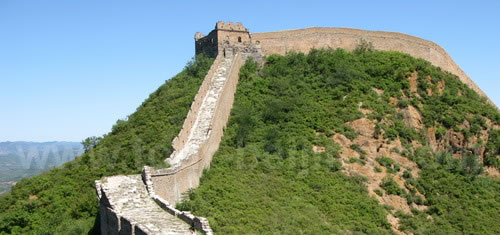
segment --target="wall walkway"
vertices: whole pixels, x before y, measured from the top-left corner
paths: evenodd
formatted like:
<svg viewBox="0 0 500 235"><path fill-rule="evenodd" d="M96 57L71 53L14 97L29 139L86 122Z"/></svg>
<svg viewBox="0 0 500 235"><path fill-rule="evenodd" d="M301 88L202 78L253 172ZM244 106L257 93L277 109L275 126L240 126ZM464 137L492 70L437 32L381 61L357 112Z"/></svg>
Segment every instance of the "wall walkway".
<svg viewBox="0 0 500 235"><path fill-rule="evenodd" d="M167 161L171 164L170 168L156 170L148 169L150 173L148 176L151 180L151 189L159 196L172 204L178 203L182 198L183 193L187 192L191 188L196 188L199 184L199 180L204 169L209 167L213 155L217 150L221 140L225 126L227 122L234 99L234 94L237 85L239 69L244 62L243 55L238 54L231 58L224 58L221 62L212 80L213 84L202 101L202 107L198 113L198 117L191 127L188 137L181 149L175 151Z"/></svg>
<svg viewBox="0 0 500 235"><path fill-rule="evenodd" d="M97 183L98 191L100 195L101 234L191 234L189 224L162 209L150 196L142 180L141 175L130 175L128 176L116 176L105 178Z"/></svg>

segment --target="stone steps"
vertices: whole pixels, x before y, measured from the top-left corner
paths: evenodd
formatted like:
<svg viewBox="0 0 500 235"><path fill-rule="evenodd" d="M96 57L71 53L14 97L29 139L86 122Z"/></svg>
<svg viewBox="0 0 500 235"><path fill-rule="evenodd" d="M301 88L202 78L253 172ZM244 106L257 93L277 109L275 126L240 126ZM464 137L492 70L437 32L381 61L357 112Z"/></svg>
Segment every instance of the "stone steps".
<svg viewBox="0 0 500 235"><path fill-rule="evenodd" d="M126 176L121 175L104 178L100 183L101 189L105 192L105 196L111 207L115 211L117 216L128 221L132 225L140 225L140 228L133 228L130 230L141 230L141 232L148 234L163 234L167 235L182 234L192 234L189 225L180 219L164 210L152 199L148 193L140 175L130 175ZM121 224L122 230L125 224Z"/></svg>
<svg viewBox="0 0 500 235"><path fill-rule="evenodd" d="M200 110L195 122L191 130L187 141L184 147L169 158L167 160L172 167L176 167L184 160L189 159L193 155L197 153L202 143L208 138L211 128L211 122L214 115L218 99L228 77L233 60L229 57L222 60L216 72L214 77L211 78L211 84L206 96L204 98L200 107Z"/></svg>

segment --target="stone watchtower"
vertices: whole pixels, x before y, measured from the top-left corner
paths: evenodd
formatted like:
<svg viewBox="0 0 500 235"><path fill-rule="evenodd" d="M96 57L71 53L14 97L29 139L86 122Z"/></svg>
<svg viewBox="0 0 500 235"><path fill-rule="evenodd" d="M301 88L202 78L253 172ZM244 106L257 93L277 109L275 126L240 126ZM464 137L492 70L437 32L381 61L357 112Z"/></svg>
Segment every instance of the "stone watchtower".
<svg viewBox="0 0 500 235"><path fill-rule="evenodd" d="M195 53L198 54L202 53L210 57L215 57L220 54L226 56L227 53L235 53L239 52L260 54L260 49L256 44L252 42L252 37L247 28L246 28L240 23L233 24L232 22L226 22L220 21L216 23L215 29L205 36L198 31L195 35Z"/></svg>

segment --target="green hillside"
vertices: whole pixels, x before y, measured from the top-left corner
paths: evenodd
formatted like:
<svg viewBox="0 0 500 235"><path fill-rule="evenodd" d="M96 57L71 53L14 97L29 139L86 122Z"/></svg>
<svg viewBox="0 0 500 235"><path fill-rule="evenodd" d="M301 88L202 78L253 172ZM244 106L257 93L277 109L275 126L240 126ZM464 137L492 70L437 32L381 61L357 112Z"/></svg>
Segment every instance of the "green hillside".
<svg viewBox="0 0 500 235"><path fill-rule="evenodd" d="M387 234L393 232L386 216L389 212L400 219L399 231L421 234L500 234L500 181L481 174L481 163L476 150L484 149L484 164L499 168L499 130L493 130L490 126L500 124L500 113L452 75L444 72L427 62L401 53L374 51L361 47L352 53L341 50L313 50L308 55L293 53L286 56L269 56L262 67L249 60L240 72L240 79L232 112L222 143L212 162L211 167L202 177L200 187L186 195L189 199L178 205L179 209L192 211L196 214L208 218L216 234ZM337 132L352 140L359 135L348 123L364 117L376 123L374 137L389 142L397 140L402 142L403 149L391 148L418 165L420 175L412 175L412 169L404 169L401 164L390 158L377 158L381 166L374 169L378 172L387 171L389 176L375 193L382 195L397 195L413 205L427 206L426 210L411 209L408 213L396 210L388 205L382 205L369 195L364 183L371 180L362 176L348 176L342 172L342 167L351 164L365 165L369 158L359 146L351 145L361 156L347 161L340 158L341 147L330 138ZM423 126L437 128L435 136L438 143L444 141L445 133L459 133L469 138L489 133L489 141L479 141L474 147L445 145L446 149L438 153L431 150L428 143L429 137L425 129L418 130L405 124L401 110L412 105L422 114ZM412 92L408 77L418 72L416 91ZM404 190L391 178L397 174L406 178ZM321 146L325 151L313 151L312 146ZM467 120L471 127L461 125ZM463 155L461 160L451 155ZM361 109L373 111L364 114ZM439 87L444 81L445 87Z"/></svg>
<svg viewBox="0 0 500 235"><path fill-rule="evenodd" d="M139 173L143 166L161 164L162 160L171 153L171 142L181 128L192 101L203 79L213 60L204 57L200 57L188 64L184 70L176 76L169 80L150 96L137 110L125 120L119 120L113 127L111 132L105 136L95 148L72 161L33 178L22 180L12 188L12 192L0 198L0 234L83 234L96 232L99 227L98 220L98 204L95 192L94 181L105 176Z"/></svg>

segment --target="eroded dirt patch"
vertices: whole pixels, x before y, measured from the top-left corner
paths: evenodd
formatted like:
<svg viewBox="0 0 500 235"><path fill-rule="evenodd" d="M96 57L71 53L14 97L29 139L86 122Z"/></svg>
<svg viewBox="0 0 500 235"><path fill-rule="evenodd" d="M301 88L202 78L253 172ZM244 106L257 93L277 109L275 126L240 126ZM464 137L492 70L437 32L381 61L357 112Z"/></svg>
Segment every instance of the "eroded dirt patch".
<svg viewBox="0 0 500 235"><path fill-rule="evenodd" d="M391 178L398 186L402 190L408 194L410 193L405 184L406 179L402 176L406 170L414 177L418 176L419 170L417 164L400 154L404 148L399 138L391 141L382 137L375 137L375 124L372 120L365 118L361 118L345 124L352 128L359 134L356 138L352 140L341 134L337 133L332 137L334 142L340 145L343 148L339 151L344 169L344 173L351 176L358 175L367 178L366 184L369 194L375 198L382 204L387 205L393 208L392 214L399 210L404 212L410 214L412 208L419 210L426 210L425 206L409 203L405 197L398 195L390 194L383 189L381 185L386 179ZM398 170L390 169L379 163L381 157L391 159L397 166ZM397 218L391 215L390 222L396 234L402 234L398 229L399 223ZM423 198L423 195L417 194Z"/></svg>

